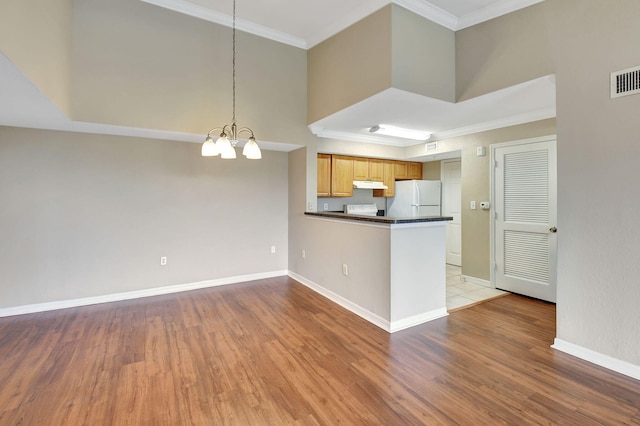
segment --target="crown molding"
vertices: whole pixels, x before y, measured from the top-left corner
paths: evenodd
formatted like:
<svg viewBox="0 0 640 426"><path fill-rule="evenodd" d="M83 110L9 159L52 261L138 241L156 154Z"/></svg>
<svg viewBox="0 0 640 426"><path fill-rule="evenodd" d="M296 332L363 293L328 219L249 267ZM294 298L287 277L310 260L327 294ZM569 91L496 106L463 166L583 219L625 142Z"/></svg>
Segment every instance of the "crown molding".
<svg viewBox="0 0 640 426"><path fill-rule="evenodd" d="M434 132L429 142L447 139L501 128L537 121L556 117L556 107L551 108L546 108L533 111L522 114L476 124L469 126L463 127L442 132Z"/></svg>
<svg viewBox="0 0 640 426"><path fill-rule="evenodd" d="M368 0L363 6L344 16L339 16L333 21L331 25L323 29L319 32L313 35L306 40L307 50L335 35L354 24L391 3L389 0Z"/></svg>
<svg viewBox="0 0 640 426"><path fill-rule="evenodd" d="M460 30L498 17L530 6L541 2L545 0L503 0L487 6L481 9L458 18L457 23L456 30Z"/></svg>
<svg viewBox="0 0 640 426"><path fill-rule="evenodd" d="M460 30L544 1L545 0L502 0L461 17L456 16L424 0L370 0L361 7L346 15L338 17L332 24L306 39L294 36L290 34L237 18L236 23L236 29L261 37L302 49L308 49L324 41L387 5L396 4L418 15L453 31ZM140 0L140 1L200 19L232 28L232 16L190 2L186 0Z"/></svg>
<svg viewBox="0 0 640 426"><path fill-rule="evenodd" d="M182 0L139 0L146 3L161 7L193 17L211 22L231 28L233 24L232 16L227 14L215 11L211 9ZM238 18L236 18L236 29L261 37L302 49L308 49L307 43L305 40L277 30Z"/></svg>
<svg viewBox="0 0 640 426"><path fill-rule="evenodd" d="M430 20L449 29L454 31L458 29L458 18L454 15L428 2L420 0L393 0L392 3L396 4L422 17Z"/></svg>

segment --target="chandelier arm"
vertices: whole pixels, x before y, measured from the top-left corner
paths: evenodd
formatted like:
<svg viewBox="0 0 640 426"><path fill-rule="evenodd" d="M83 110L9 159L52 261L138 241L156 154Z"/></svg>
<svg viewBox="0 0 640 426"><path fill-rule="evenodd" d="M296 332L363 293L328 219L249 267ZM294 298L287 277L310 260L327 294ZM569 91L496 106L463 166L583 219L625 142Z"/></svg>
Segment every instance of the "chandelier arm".
<svg viewBox="0 0 640 426"><path fill-rule="evenodd" d="M208 131L207 136L208 137L210 137L213 132L217 131L221 131L224 133L226 133L225 128L229 126L225 125L224 127L217 127L212 129Z"/></svg>
<svg viewBox="0 0 640 426"><path fill-rule="evenodd" d="M237 135L238 135L244 132L249 133L251 137L255 138L253 131L249 128L248 127L244 127L237 130Z"/></svg>

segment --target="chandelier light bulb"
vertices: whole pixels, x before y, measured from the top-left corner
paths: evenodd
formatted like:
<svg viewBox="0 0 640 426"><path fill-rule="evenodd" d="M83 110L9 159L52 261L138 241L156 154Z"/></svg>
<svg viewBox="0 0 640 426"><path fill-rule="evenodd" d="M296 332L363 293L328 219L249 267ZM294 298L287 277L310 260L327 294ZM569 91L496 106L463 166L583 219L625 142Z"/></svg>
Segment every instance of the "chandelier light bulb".
<svg viewBox="0 0 640 426"><path fill-rule="evenodd" d="M243 154L246 158L251 159L260 159L262 158L261 154L261 150L256 142L254 137L250 137L248 141L245 145L243 150Z"/></svg>
<svg viewBox="0 0 640 426"><path fill-rule="evenodd" d="M216 144L210 136L207 136L206 140L205 141L202 146L201 153L202 156L205 157L215 156L219 155L219 151L216 145Z"/></svg>

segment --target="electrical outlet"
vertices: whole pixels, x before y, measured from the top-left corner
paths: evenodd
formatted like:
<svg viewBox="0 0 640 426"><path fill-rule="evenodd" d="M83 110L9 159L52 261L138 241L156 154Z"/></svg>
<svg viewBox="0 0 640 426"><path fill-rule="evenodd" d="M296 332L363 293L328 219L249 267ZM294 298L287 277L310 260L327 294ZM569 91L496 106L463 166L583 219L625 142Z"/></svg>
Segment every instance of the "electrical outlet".
<svg viewBox="0 0 640 426"><path fill-rule="evenodd" d="M476 201L470 201L470 209L474 210L477 209L477 205Z"/></svg>
<svg viewBox="0 0 640 426"><path fill-rule="evenodd" d="M276 246L271 246L271 252L272 254L276 253Z"/></svg>
<svg viewBox="0 0 640 426"><path fill-rule="evenodd" d="M166 266L167 264L167 257L161 257L160 260L160 265L162 266Z"/></svg>
<svg viewBox="0 0 640 426"><path fill-rule="evenodd" d="M325 211L329 210L329 206L328 203L324 203L323 206L323 207Z"/></svg>
<svg viewBox="0 0 640 426"><path fill-rule="evenodd" d="M346 276L348 276L348 265L346 264L342 264L342 274Z"/></svg>
<svg viewBox="0 0 640 426"><path fill-rule="evenodd" d="M304 260L306 257L306 252L303 248L301 252L301 256Z"/></svg>

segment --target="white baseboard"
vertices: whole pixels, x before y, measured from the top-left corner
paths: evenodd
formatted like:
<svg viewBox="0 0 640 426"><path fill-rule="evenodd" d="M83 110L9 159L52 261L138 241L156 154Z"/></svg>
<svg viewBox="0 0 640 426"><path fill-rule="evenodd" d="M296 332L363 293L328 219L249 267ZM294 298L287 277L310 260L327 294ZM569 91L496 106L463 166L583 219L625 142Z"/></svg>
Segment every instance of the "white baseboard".
<svg viewBox="0 0 640 426"><path fill-rule="evenodd" d="M640 380L640 366L635 365L591 350L557 338L555 338L552 348L608 369L633 378L639 380Z"/></svg>
<svg viewBox="0 0 640 426"><path fill-rule="evenodd" d="M296 273L289 271L288 275L292 278L316 292L357 315L386 331L391 333L443 317L448 315L446 307L425 313L400 320L391 322L337 294Z"/></svg>
<svg viewBox="0 0 640 426"><path fill-rule="evenodd" d="M392 322L391 323L389 332L391 333L409 328L418 325L443 317L448 316L447 308L446 307L434 310L418 315L417 315L400 320Z"/></svg>
<svg viewBox="0 0 640 426"><path fill-rule="evenodd" d="M490 281L478 278L465 275L461 275L461 279L464 281L483 286L490 288L494 288Z"/></svg>
<svg viewBox="0 0 640 426"><path fill-rule="evenodd" d="M261 273L250 274L198 282L166 286L127 292L75 299L52 302L34 304L0 309L0 317L4 317L18 315L48 311L119 301L169 294L212 287L220 286L244 282L281 276L287 276L286 270Z"/></svg>
<svg viewBox="0 0 640 426"><path fill-rule="evenodd" d="M287 275L316 292L327 298L337 304L352 312L382 329L386 331L390 332L390 323L383 318L369 311L341 296L315 283L296 273L289 271Z"/></svg>

